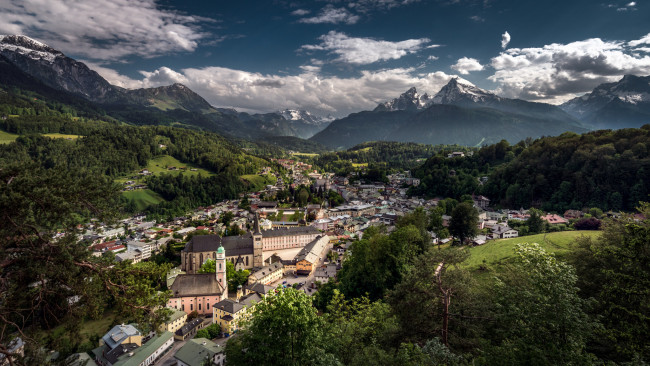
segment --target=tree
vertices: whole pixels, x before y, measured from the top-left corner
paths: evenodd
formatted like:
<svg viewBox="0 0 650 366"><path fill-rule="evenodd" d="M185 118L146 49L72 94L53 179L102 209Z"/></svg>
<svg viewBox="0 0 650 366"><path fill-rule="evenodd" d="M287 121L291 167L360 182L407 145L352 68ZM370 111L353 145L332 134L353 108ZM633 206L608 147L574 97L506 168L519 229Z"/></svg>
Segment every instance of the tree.
<svg viewBox="0 0 650 366"><path fill-rule="evenodd" d="M246 210L250 210L251 207L250 204L247 193L246 195L245 193L243 197L240 201L238 207L241 209Z"/></svg>
<svg viewBox="0 0 650 366"><path fill-rule="evenodd" d="M0 345L6 345L10 335L18 333L28 344L28 349L37 342L32 336L41 329L51 329L64 323L64 332L73 332L81 320L87 317L98 319L104 312L108 304L113 304L117 311L151 329L157 328L170 314L163 308L170 294L157 285L164 268L152 262L145 266L136 267L125 261L117 265L108 257L93 257L85 244L77 241L78 225L86 223L92 216L109 223L117 210L119 188L101 175L86 170L44 169L34 164L8 165L1 162L0 176L0 235L3 239L0 243L0 292L4 300L0 302ZM7 353L6 347L0 346L0 353Z"/></svg>
<svg viewBox="0 0 650 366"><path fill-rule="evenodd" d="M430 211L429 216L429 222L428 229L432 231L436 236L438 240L438 247L440 250L440 240L449 236L449 232L447 228L443 224L443 220L442 216L444 213L444 209L441 207L436 207Z"/></svg>
<svg viewBox="0 0 650 366"><path fill-rule="evenodd" d="M231 261L226 261L226 274L229 290L232 293L234 293L240 285L242 286L246 284L247 281L250 274L250 270L235 270L235 266Z"/></svg>
<svg viewBox="0 0 650 366"><path fill-rule="evenodd" d="M463 245L467 239L470 239L476 236L478 232L478 213L472 205L466 202L462 202L453 209L449 226L449 232L460 240L460 244Z"/></svg>
<svg viewBox="0 0 650 366"><path fill-rule="evenodd" d="M230 223L234 217L234 213L230 211L226 211L228 212L223 213L221 217L220 216L220 221L225 225L223 226L227 227L231 224Z"/></svg>
<svg viewBox="0 0 650 366"><path fill-rule="evenodd" d="M591 310L592 316L601 320L603 327L595 331L589 348L602 359L614 361L618 363L631 362L636 356L646 360L650 359L650 347L647 341L647 336L650 332L650 304L647 300L650 296L650 234L650 204L642 203L639 210L646 218L638 222L634 217L624 217L619 219L606 221L601 236L593 239L585 237L580 239L577 247L571 256L571 261L576 267L579 278L578 285L584 298L595 298L596 302Z"/></svg>
<svg viewBox="0 0 650 366"><path fill-rule="evenodd" d="M601 221L594 217L589 217L591 218L583 218L576 221L573 225L576 230L599 230L601 226Z"/></svg>
<svg viewBox="0 0 650 366"><path fill-rule="evenodd" d="M208 258L204 262L199 269L198 273L202 274L207 273L216 273L216 262L214 259Z"/></svg>
<svg viewBox="0 0 650 366"><path fill-rule="evenodd" d="M529 211L530 217L526 221L526 225L528 228L530 234L537 234L543 232L545 225L545 221L541 218L542 212L537 209L531 208Z"/></svg>
<svg viewBox="0 0 650 366"><path fill-rule="evenodd" d="M594 329L594 325L585 312L586 302L578 296L577 277L574 268L549 254L537 244L516 244L516 260L511 272L498 277L495 289L495 327L493 331L495 346L487 350L487 363L526 364L589 364L590 357L585 350L587 339Z"/></svg>
<svg viewBox="0 0 650 366"><path fill-rule="evenodd" d="M257 303L252 313L252 318L238 334L227 343L225 352L229 365L318 365L337 364L333 356L328 357L322 346L324 342L323 322L316 313L316 309L311 305L311 297L297 290L290 288L279 290L274 295L266 297L264 301Z"/></svg>

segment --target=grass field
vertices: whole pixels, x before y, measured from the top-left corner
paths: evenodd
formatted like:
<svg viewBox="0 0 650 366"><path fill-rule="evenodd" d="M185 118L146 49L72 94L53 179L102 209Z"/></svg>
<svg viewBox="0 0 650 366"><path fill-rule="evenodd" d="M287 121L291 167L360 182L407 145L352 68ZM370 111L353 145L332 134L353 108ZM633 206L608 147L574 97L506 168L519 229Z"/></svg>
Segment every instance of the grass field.
<svg viewBox="0 0 650 366"><path fill-rule="evenodd" d="M72 139L76 139L82 136L78 135L67 134L53 133L49 133L47 134L43 134L43 136L46 136L52 138L57 138Z"/></svg>
<svg viewBox="0 0 650 366"><path fill-rule="evenodd" d="M148 189L139 189L141 190L126 191L121 194L129 200L133 200L138 210L143 210L148 206L157 204L165 200L161 196L154 192Z"/></svg>
<svg viewBox="0 0 650 366"><path fill-rule="evenodd" d="M19 135L9 133L4 131L0 131L0 144L6 144L15 141L18 136Z"/></svg>
<svg viewBox="0 0 650 366"><path fill-rule="evenodd" d="M305 153L295 152L290 155L301 156L310 157L314 157L319 155L320 154L314 153Z"/></svg>
<svg viewBox="0 0 650 366"><path fill-rule="evenodd" d="M197 175L210 176L214 174L193 164L187 164L181 162L175 158L168 155L163 155L153 159L148 162L147 169L154 174L166 173L170 174L177 175L183 172L184 175L191 176ZM183 171L181 170L168 170L167 167L186 167L187 169ZM192 171L189 169L196 169L196 171Z"/></svg>
<svg viewBox="0 0 650 366"><path fill-rule="evenodd" d="M249 175L243 175L239 177L249 184L250 191L251 190L257 191L263 189L267 185L276 183L276 179L272 174L264 175L260 175L253 174Z"/></svg>
<svg viewBox="0 0 650 366"><path fill-rule="evenodd" d="M367 167L368 165L368 163L352 163L352 166L355 167Z"/></svg>
<svg viewBox="0 0 650 366"><path fill-rule="evenodd" d="M570 251L575 242L575 239L581 236L589 236L594 237L600 235L600 231L566 231L562 232L548 233L515 238L490 241L484 245L470 248L471 257L465 263L468 268L473 269L477 269L485 259L485 264L489 266L499 266L505 264L515 256L515 245L519 243L537 243L548 252L554 253L559 256L563 255Z"/></svg>

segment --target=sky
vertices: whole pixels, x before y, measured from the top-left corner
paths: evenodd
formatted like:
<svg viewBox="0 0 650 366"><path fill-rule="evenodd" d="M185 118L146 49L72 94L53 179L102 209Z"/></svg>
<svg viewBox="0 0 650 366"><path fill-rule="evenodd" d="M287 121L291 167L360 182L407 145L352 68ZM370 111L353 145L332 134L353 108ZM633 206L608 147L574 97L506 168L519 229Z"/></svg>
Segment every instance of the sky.
<svg viewBox="0 0 650 366"><path fill-rule="evenodd" d="M179 82L186 85L217 107L230 107L249 112L270 112L287 108L304 109L316 114L341 117L350 113L373 108L379 103L393 98L415 86L420 93L434 94L453 77L460 77L501 96L557 104L588 92L601 83L617 81L625 74L650 75L650 1L623 1L435 0L258 0L223 1L219 0L2 0L0 4L0 34L23 34L43 42L86 64L113 84L127 88L155 87Z"/></svg>

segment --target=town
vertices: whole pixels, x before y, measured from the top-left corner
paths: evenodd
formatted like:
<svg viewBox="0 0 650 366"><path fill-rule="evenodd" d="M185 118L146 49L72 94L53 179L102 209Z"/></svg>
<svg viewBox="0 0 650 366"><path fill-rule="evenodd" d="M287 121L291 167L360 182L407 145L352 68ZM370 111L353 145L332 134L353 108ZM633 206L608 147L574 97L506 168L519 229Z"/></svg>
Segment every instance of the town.
<svg viewBox="0 0 650 366"><path fill-rule="evenodd" d="M277 159L277 163L292 174L284 178L270 167L263 168L258 174L276 176L276 184L267 186L261 191L241 195L240 200L229 200L198 208L187 215L168 222L149 221L142 215L127 218L110 227L96 220L82 227L78 240L86 244L95 256L108 256L118 262L140 263L178 250L180 264L167 273L167 287L171 292L167 305L170 316L159 329L145 333L135 324L119 324L106 331L93 351L94 359L90 359L87 354L74 354L66 361L68 365L153 365L204 365L206 357L214 365L225 365L224 344L246 324L258 303L275 294L278 288L292 287L312 296L325 284L337 277L354 241L362 238L369 227L381 227L391 233L400 218L416 210L430 211L441 206L441 198L427 200L407 195L408 188L421 183L407 171L387 176L388 182L349 182L348 178L314 170L311 165L293 159ZM532 217L529 210L492 210L488 197L477 195L470 200L476 216L474 235L459 244L478 246L492 240L518 237L517 223L524 223ZM604 213L569 210L560 215L553 213L538 216L549 231L566 230L570 222ZM453 219L450 212L439 210L443 230L430 230L430 245L449 245L455 239L447 229ZM314 196L339 196L338 201L325 199L319 203L301 202L288 203L284 193L287 188L292 191L308 189ZM18 337L13 347L19 349L22 343ZM236 274L236 279L228 278L227 272ZM462 152L448 157L463 158Z"/></svg>

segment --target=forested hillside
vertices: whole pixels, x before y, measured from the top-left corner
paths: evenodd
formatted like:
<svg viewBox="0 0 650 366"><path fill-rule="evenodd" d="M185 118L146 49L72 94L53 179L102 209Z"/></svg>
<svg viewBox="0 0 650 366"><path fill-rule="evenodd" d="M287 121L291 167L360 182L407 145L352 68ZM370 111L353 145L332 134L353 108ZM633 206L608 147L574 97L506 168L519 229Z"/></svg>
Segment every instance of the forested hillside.
<svg viewBox="0 0 650 366"><path fill-rule="evenodd" d="M494 204L512 208L537 206L549 211L561 211L586 207L598 207L604 210L620 210L633 211L640 200L646 200L650 191L650 158L648 152L650 141L650 126L646 125L639 129L607 130L597 131L584 134L566 133L560 136L523 141L515 145L511 145L504 141L483 148L470 157L448 159L444 152L435 155L413 173L423 181L413 192L430 196L447 196L459 198L463 194L482 194L488 196ZM484 175L488 181L483 184L478 179Z"/></svg>

